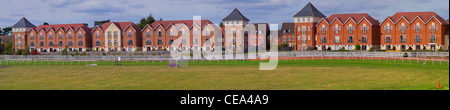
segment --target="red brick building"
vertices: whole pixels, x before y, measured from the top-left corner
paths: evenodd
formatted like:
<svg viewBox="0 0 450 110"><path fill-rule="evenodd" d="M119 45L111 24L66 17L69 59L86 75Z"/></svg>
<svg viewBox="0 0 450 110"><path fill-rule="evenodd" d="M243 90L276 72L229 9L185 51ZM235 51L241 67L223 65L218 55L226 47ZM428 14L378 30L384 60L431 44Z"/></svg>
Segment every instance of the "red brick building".
<svg viewBox="0 0 450 110"><path fill-rule="evenodd" d="M208 20L202 20L198 23L196 23L192 20L173 20L171 21L156 21L153 23L145 26L142 32L143 40L144 45L143 48L144 51L160 50L179 49L200 49L206 41L214 35L213 29L208 28L207 25L213 23ZM173 43L177 41L175 40L181 37L186 39L181 39L178 43L184 43L188 44L189 41L190 46L176 47L171 47L172 42Z"/></svg>
<svg viewBox="0 0 450 110"><path fill-rule="evenodd" d="M352 14L334 14L326 18L321 19L316 26L316 30L318 30L316 36L317 36L315 41L317 46L317 50L342 50L340 49L349 50L355 50L355 45L359 44L361 46L361 50L368 50L371 48L376 49L380 46L379 31L380 26L379 22L366 13L354 13Z"/></svg>
<svg viewBox="0 0 450 110"><path fill-rule="evenodd" d="M132 22L108 22L110 23L105 23L101 25L94 27L91 32L92 32L92 36L94 36L91 42L94 44L94 50L101 51L130 51L128 52L137 51L141 51L142 43L142 29Z"/></svg>
<svg viewBox="0 0 450 110"><path fill-rule="evenodd" d="M286 44L287 46L293 48L291 49L295 49L297 43L296 43L297 41L295 37L296 36L295 31L295 24L293 23L283 23L280 32L279 30L279 35L278 44Z"/></svg>
<svg viewBox="0 0 450 110"><path fill-rule="evenodd" d="M316 26L320 19L327 17L323 14L315 7L310 3L309 2L306 6L293 16L294 18L295 28L295 44L294 49L297 50L312 50L314 49L316 44L315 40Z"/></svg>
<svg viewBox="0 0 450 110"><path fill-rule="evenodd" d="M441 49L445 50L449 48L445 41L445 33L448 28L448 23L440 16L433 12L399 12L388 17L382 21L381 26L381 49L384 50L436 50Z"/></svg>
<svg viewBox="0 0 450 110"><path fill-rule="evenodd" d="M90 50L92 46L91 39L92 41L91 34L91 29L83 24L58 24L54 25L41 25L35 28L30 29L27 33L27 38L28 42L27 43L30 47L30 49L36 49L40 52L58 52L63 50L67 45L69 51L85 51Z"/></svg>
<svg viewBox="0 0 450 110"><path fill-rule="evenodd" d="M25 47L27 44L27 32L32 29L36 27L35 25L34 25L30 22L24 17L15 24L12 27L13 43L15 51L16 50L20 50L25 49ZM31 46L30 48L32 48Z"/></svg>

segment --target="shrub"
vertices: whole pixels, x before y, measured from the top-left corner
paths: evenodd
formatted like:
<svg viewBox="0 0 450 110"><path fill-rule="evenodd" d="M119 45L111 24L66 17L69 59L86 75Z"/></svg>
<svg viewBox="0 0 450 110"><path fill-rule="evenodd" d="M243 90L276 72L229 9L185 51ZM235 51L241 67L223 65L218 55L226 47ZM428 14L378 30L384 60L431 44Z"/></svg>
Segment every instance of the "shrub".
<svg viewBox="0 0 450 110"><path fill-rule="evenodd" d="M79 51L77 50L75 50L75 55L80 55Z"/></svg>
<svg viewBox="0 0 450 110"><path fill-rule="evenodd" d="M83 56L88 54L86 52L82 52L81 55L83 55Z"/></svg>
<svg viewBox="0 0 450 110"><path fill-rule="evenodd" d="M406 53L404 53L403 57L408 57L408 54Z"/></svg>
<svg viewBox="0 0 450 110"><path fill-rule="evenodd" d="M355 50L360 50L360 48L361 48L359 44L356 44L355 46Z"/></svg>

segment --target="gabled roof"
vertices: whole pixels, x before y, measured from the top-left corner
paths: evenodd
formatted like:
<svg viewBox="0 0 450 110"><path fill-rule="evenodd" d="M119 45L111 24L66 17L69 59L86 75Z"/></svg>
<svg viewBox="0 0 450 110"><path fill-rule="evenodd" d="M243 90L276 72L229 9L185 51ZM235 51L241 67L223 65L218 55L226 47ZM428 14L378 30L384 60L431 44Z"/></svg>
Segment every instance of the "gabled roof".
<svg viewBox="0 0 450 110"><path fill-rule="evenodd" d="M141 28L137 26L137 25L132 22L108 22L110 23L105 23L102 25L98 27L102 27L100 28L103 29L103 30L107 28L112 24L116 25L119 29L123 31L124 30L130 25L136 30L139 30L140 32Z"/></svg>
<svg viewBox="0 0 450 110"><path fill-rule="evenodd" d="M194 23L193 24L193 20L171 20L169 21L157 21L153 22L150 26L155 28L156 29L158 25L164 27L162 28L166 29L171 25L180 24L184 24L188 26L190 28L192 27ZM212 23L211 21L207 20L200 20L201 24L201 27L206 26L204 25Z"/></svg>
<svg viewBox="0 0 450 110"><path fill-rule="evenodd" d="M293 23L283 23L281 29L282 34L294 34L295 32L295 24ZM285 31L286 30L290 30L288 32L284 33Z"/></svg>
<svg viewBox="0 0 450 110"><path fill-rule="evenodd" d="M12 26L12 28L29 27L33 27L31 28L37 27L35 25L30 22L24 17L20 19L17 23Z"/></svg>
<svg viewBox="0 0 450 110"><path fill-rule="evenodd" d="M79 27L86 27L86 28L88 27L83 24L79 23L80 24L63 24L47 25L41 25L35 28L35 30L39 31L41 29L45 31L46 32L47 32L51 29L54 29L56 32L56 29L60 28L64 30L66 32L69 28L70 30L70 28L75 30L76 29Z"/></svg>
<svg viewBox="0 0 450 110"><path fill-rule="evenodd" d="M347 19L351 19L354 20L358 25L364 18L368 20L369 24L370 22L371 24L376 26L380 24L377 20L373 18L369 15L366 13L354 13L350 14L334 14L330 16L327 19L326 17L327 21L339 20L339 21L344 24L350 20Z"/></svg>
<svg viewBox="0 0 450 110"><path fill-rule="evenodd" d="M243 15L236 7L229 15L222 20L223 21L237 20L250 21L250 20Z"/></svg>
<svg viewBox="0 0 450 110"><path fill-rule="evenodd" d="M410 24L416 17L419 17L425 21L425 23L431 19L432 19L433 16L440 22L443 24L448 24L445 20L434 12L398 12L392 16L390 16L387 18L386 19L390 18L392 20L396 23L402 18L406 19Z"/></svg>
<svg viewBox="0 0 450 110"><path fill-rule="evenodd" d="M306 6L294 15L293 17L301 17L306 16L321 17L327 17L322 13L314 6L309 2Z"/></svg>

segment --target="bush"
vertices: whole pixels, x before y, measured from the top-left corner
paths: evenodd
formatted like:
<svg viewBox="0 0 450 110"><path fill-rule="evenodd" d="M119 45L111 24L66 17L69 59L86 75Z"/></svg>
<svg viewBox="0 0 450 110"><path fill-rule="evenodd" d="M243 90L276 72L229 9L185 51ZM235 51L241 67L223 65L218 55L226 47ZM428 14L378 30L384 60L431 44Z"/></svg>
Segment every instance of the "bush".
<svg viewBox="0 0 450 110"><path fill-rule="evenodd" d="M77 50L75 50L75 55L80 55L79 51Z"/></svg>
<svg viewBox="0 0 450 110"><path fill-rule="evenodd" d="M408 54L406 53L404 53L403 57L408 57Z"/></svg>
<svg viewBox="0 0 450 110"><path fill-rule="evenodd" d="M81 55L83 56L88 54L86 52L82 52Z"/></svg>
<svg viewBox="0 0 450 110"><path fill-rule="evenodd" d="M22 53L22 55L30 55L30 51L28 46L25 46L25 48Z"/></svg>
<svg viewBox="0 0 450 110"><path fill-rule="evenodd" d="M66 47L61 51L61 55L68 55L68 46L64 46Z"/></svg>
<svg viewBox="0 0 450 110"><path fill-rule="evenodd" d="M105 52L101 53L104 55L102 56L106 56L106 53Z"/></svg>
<svg viewBox="0 0 450 110"><path fill-rule="evenodd" d="M374 49L375 48L371 47L370 46L369 51L373 51Z"/></svg>
<svg viewBox="0 0 450 110"><path fill-rule="evenodd" d="M359 44L356 44L355 46L355 50L360 50L360 48L361 48Z"/></svg>

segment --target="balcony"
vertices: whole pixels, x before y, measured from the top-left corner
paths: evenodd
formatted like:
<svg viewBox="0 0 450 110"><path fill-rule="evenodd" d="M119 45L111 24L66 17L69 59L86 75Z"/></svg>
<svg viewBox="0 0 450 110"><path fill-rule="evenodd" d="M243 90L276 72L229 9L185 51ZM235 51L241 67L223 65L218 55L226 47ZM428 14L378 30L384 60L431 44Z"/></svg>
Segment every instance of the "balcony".
<svg viewBox="0 0 450 110"><path fill-rule="evenodd" d="M385 39L385 43L391 43L391 39Z"/></svg>
<svg viewBox="0 0 450 110"><path fill-rule="evenodd" d="M406 43L406 39L400 39L401 44L402 43Z"/></svg>

